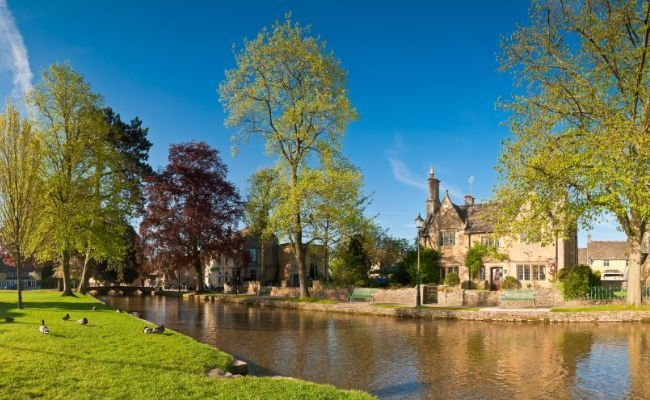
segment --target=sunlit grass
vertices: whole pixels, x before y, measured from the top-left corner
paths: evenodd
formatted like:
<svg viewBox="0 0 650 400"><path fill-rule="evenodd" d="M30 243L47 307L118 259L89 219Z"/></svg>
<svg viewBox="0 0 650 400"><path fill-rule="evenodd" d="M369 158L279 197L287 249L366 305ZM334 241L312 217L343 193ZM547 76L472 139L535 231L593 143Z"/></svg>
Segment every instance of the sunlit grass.
<svg viewBox="0 0 650 400"><path fill-rule="evenodd" d="M407 309L417 309L427 311L478 311L481 309L478 307L449 307L427 306L422 306L418 307L412 306L407 306L402 304L386 303L375 303L374 305L377 307L384 308Z"/></svg>
<svg viewBox="0 0 650 400"><path fill-rule="evenodd" d="M63 299L57 291L26 291L23 295L25 309L16 309L16 291L0 291L0 387L2 398L95 399L195 399L199 398L222 399L366 399L372 397L360 392L342 391L327 385L318 385L302 381L250 377L235 379L215 380L205 377L206 371L215 368L226 369L233 357L169 329L159 335L142 333L143 326L154 326L129 314L119 313L89 296ZM39 328L43 318L50 330L50 335L40 334ZM87 317L89 322L87 326L78 325L76 319ZM14 322L6 323L2 318L7 315L14 317ZM72 318L65 322L61 317L68 312ZM97 311L91 311L93 305L97 306Z"/></svg>
<svg viewBox="0 0 650 400"><path fill-rule="evenodd" d="M636 307L632 305L613 304L611 305L600 305L586 306L564 307L557 307L551 308L550 312L601 312L624 311L650 311L650 305L644 305L640 307Z"/></svg>

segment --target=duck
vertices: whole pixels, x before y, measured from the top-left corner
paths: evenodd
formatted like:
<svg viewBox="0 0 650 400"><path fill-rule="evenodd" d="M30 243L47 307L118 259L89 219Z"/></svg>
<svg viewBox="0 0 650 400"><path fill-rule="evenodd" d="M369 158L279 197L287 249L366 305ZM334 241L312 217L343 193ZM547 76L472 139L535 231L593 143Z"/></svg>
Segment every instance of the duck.
<svg viewBox="0 0 650 400"><path fill-rule="evenodd" d="M8 323L14 322L14 318L10 316L5 316L4 319L5 322Z"/></svg>
<svg viewBox="0 0 650 400"><path fill-rule="evenodd" d="M62 319L67 321L68 320L70 319L70 315L71 314L67 313L62 317Z"/></svg>
<svg viewBox="0 0 650 400"><path fill-rule="evenodd" d="M44 320L42 320L42 323L40 327L39 326L39 331L43 334L49 334L49 330L45 324Z"/></svg>
<svg viewBox="0 0 650 400"><path fill-rule="evenodd" d="M96 311L96 306L93 306L92 309L92 311Z"/></svg>
<svg viewBox="0 0 650 400"><path fill-rule="evenodd" d="M86 317L82 317L84 318L78 320L77 323L81 325L85 325L89 322L88 321Z"/></svg>
<svg viewBox="0 0 650 400"><path fill-rule="evenodd" d="M150 334L154 333L154 328L146 327L144 327L143 332L146 334Z"/></svg>
<svg viewBox="0 0 650 400"><path fill-rule="evenodd" d="M159 325L154 328L153 329L153 333L162 334L165 330L164 324L160 324L162 325Z"/></svg>
<svg viewBox="0 0 650 400"><path fill-rule="evenodd" d="M133 316L137 318L140 318L140 314L137 312L133 312L131 313L132 315Z"/></svg>
<svg viewBox="0 0 650 400"><path fill-rule="evenodd" d="M117 313L121 313L123 311L119 308L117 308L116 311Z"/></svg>

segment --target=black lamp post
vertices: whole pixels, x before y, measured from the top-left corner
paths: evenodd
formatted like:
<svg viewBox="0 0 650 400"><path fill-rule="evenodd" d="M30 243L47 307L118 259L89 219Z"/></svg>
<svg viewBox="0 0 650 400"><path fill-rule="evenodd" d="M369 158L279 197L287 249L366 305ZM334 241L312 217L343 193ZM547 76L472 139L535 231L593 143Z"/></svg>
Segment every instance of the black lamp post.
<svg viewBox="0 0 650 400"><path fill-rule="evenodd" d="M416 307L421 307L421 300L420 285L421 281L420 268L420 244L421 230L424 225L424 221L419 213L415 220L415 224L418 230L417 241L416 239L417 253L417 274L416 297Z"/></svg>

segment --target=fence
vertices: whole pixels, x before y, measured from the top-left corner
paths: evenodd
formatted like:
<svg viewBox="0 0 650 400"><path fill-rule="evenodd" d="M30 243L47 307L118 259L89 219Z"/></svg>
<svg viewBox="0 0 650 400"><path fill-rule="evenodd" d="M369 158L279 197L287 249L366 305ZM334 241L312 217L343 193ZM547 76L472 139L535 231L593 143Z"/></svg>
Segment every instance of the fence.
<svg viewBox="0 0 650 400"><path fill-rule="evenodd" d="M625 289L601 286L594 286L590 288L590 293L587 295L587 299L592 300L618 300L625 299L627 294ZM642 288L642 297L645 302L650 300L650 286Z"/></svg>

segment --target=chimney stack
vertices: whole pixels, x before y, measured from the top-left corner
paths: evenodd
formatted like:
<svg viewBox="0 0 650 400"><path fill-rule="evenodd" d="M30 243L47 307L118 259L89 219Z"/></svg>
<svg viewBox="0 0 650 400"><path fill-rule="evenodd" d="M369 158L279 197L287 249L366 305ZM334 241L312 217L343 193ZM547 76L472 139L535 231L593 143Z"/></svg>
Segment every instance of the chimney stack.
<svg viewBox="0 0 650 400"><path fill-rule="evenodd" d="M469 206L474 205L475 198L471 195L465 195L464 197L465 201L465 205Z"/></svg>

